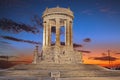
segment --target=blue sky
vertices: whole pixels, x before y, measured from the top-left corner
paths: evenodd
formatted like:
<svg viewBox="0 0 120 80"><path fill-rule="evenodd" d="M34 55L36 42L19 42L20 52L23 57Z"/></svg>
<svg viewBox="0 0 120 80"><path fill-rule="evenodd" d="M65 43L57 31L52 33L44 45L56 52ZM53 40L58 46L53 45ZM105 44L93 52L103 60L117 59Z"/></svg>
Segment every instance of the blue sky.
<svg viewBox="0 0 120 80"><path fill-rule="evenodd" d="M38 15L40 18L42 15L42 14L46 7L50 8L55 7L58 5L61 7L67 8L70 7L70 8L74 13L73 30L73 41L76 43L82 44L84 45L83 49L88 50L89 50L93 53L100 53L104 52L109 49L119 52L120 48L120 8L120 1L118 0L0 0L0 19L4 17L12 20L16 22L28 24L32 26L33 26L33 24L32 19L34 15ZM35 45L27 43L19 42L8 40L1 38L0 49L0 54L9 54L24 53L28 53L25 51L28 51L29 55L30 53L31 55ZM42 42L42 32L38 33L39 34L34 34L23 31L19 33L13 33L8 31L0 30L0 36L11 36L17 38L26 40L30 40L38 42ZM84 43L82 39L88 38L92 39L90 43ZM4 43L1 41L7 42L9 43ZM10 47L7 46L9 45Z"/></svg>

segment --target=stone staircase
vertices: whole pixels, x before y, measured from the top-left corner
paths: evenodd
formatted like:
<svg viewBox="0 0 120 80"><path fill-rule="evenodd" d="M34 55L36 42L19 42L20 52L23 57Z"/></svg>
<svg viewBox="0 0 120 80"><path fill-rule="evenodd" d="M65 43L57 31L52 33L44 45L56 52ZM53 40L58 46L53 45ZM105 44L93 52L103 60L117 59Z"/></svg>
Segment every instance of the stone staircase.
<svg viewBox="0 0 120 80"><path fill-rule="evenodd" d="M11 70L61 70L59 71L64 70L109 70L107 69L96 65L88 64L25 64L21 65L18 65L8 69Z"/></svg>
<svg viewBox="0 0 120 80"><path fill-rule="evenodd" d="M27 76L46 77L51 77L51 72L60 72L60 77L63 78L67 78L70 77L68 78L72 77L70 78L77 77L110 77L108 76L112 77L111 76L115 77L120 76L120 71L116 71L110 70L107 69L96 65L86 64L24 64L22 65L18 65L8 69L9 70L3 71L0 72L0 76L22 76L29 77Z"/></svg>

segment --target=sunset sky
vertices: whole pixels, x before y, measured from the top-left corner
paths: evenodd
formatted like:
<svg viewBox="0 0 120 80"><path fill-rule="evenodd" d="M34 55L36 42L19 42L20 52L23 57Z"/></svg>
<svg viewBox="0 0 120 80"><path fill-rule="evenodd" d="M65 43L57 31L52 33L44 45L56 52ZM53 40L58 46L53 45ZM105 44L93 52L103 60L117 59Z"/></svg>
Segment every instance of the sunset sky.
<svg viewBox="0 0 120 80"><path fill-rule="evenodd" d="M35 15L39 16L41 18L43 12L46 8L46 7L50 8L58 6L60 7L69 8L74 12L73 31L73 41L74 43L83 45L83 47L77 49L81 50L90 51L90 53L83 53L84 59L84 63L103 64L108 64L108 50L110 50L110 52L112 64L120 64L120 0L0 0L0 55L11 55L22 56L22 59L20 56L20 59L24 60L31 59L31 56L36 45L40 45L39 50L41 50L42 44L42 28L34 22ZM4 23L2 22L6 20L12 20L13 24L15 21L15 23L29 25L30 29L30 30L25 29L27 28L18 29L19 31L18 30L17 32L15 28L3 28L4 25L4 27L11 26L11 24L9 23ZM91 40L90 42L86 42L82 41L86 38L90 38ZM40 43L41 44L36 44L36 43ZM31 28L34 27L36 28Z"/></svg>

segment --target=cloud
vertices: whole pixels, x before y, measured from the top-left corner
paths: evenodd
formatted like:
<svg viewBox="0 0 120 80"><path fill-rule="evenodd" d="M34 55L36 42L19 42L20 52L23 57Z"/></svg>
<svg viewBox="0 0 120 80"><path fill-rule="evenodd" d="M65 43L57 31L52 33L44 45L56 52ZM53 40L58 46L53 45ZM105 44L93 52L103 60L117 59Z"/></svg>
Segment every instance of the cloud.
<svg viewBox="0 0 120 80"><path fill-rule="evenodd" d="M105 56L101 57L92 57L88 58L91 59L103 61L110 61L108 60L113 61L119 60L118 59L118 58L110 56Z"/></svg>
<svg viewBox="0 0 120 80"><path fill-rule="evenodd" d="M23 31L33 33L34 34L39 33L39 29L36 27L32 27L29 25L27 25L23 23L18 23L10 19L9 19L4 18L0 19L0 29L4 31L16 33L19 33Z"/></svg>
<svg viewBox="0 0 120 80"><path fill-rule="evenodd" d="M99 10L100 12L110 14L119 14L120 12L116 10L111 9L113 8L105 7L100 7Z"/></svg>
<svg viewBox="0 0 120 80"><path fill-rule="evenodd" d="M3 54L5 55L6 53L7 55L12 53L16 53L17 50L16 47L15 48L12 44L5 41L0 41L0 54L4 55ZM2 37L1 36L1 38L2 38Z"/></svg>
<svg viewBox="0 0 120 80"><path fill-rule="evenodd" d="M83 53L92 53L90 51L80 50L76 50Z"/></svg>
<svg viewBox="0 0 120 80"><path fill-rule="evenodd" d="M114 54L120 55L120 53L116 53Z"/></svg>
<svg viewBox="0 0 120 80"><path fill-rule="evenodd" d="M100 12L109 12L110 10L110 8L102 8L101 7Z"/></svg>
<svg viewBox="0 0 120 80"><path fill-rule="evenodd" d="M73 43L73 47L75 48L79 47L83 47L81 44Z"/></svg>
<svg viewBox="0 0 120 80"><path fill-rule="evenodd" d="M90 15L94 14L92 12L94 11L90 10L83 10L81 13L89 15Z"/></svg>
<svg viewBox="0 0 120 80"><path fill-rule="evenodd" d="M0 55L0 58L8 59L9 58L17 58L17 56L12 56Z"/></svg>
<svg viewBox="0 0 120 80"><path fill-rule="evenodd" d="M8 48L13 49L13 46L10 45L12 44L5 41L0 41L0 51L2 51L4 47L5 48L7 49ZM5 52L0 52L0 53L4 53Z"/></svg>
<svg viewBox="0 0 120 80"><path fill-rule="evenodd" d="M10 40L14 41L19 42L24 42L32 44L41 44L41 43L33 41L20 39L9 36L0 36L4 39Z"/></svg>
<svg viewBox="0 0 120 80"><path fill-rule="evenodd" d="M34 15L32 18L32 22L40 28L43 28L43 22L42 17L41 19L38 15Z"/></svg>
<svg viewBox="0 0 120 80"><path fill-rule="evenodd" d="M106 56L107 54L106 53L102 53L102 56Z"/></svg>
<svg viewBox="0 0 120 80"><path fill-rule="evenodd" d="M0 56L0 58L8 59L8 56Z"/></svg>
<svg viewBox="0 0 120 80"><path fill-rule="evenodd" d="M86 38L82 41L87 42L91 42L91 39L90 38Z"/></svg>
<svg viewBox="0 0 120 80"><path fill-rule="evenodd" d="M11 43L4 41L0 41L0 49L4 50L2 49L8 49L8 48L12 49L16 50L15 49L11 44ZM2 38L1 35L0 38Z"/></svg>
<svg viewBox="0 0 120 80"><path fill-rule="evenodd" d="M4 41L0 41L0 43L7 44L11 44L11 43ZM0 37L1 37L1 36L0 35Z"/></svg>
<svg viewBox="0 0 120 80"><path fill-rule="evenodd" d="M4 52L0 51L0 54L4 54Z"/></svg>

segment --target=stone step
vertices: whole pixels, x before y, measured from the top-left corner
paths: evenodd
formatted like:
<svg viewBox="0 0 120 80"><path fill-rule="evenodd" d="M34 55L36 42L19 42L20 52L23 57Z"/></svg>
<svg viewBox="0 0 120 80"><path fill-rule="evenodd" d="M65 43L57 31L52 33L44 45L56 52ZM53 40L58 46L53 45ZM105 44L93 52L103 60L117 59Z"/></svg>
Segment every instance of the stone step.
<svg viewBox="0 0 120 80"><path fill-rule="evenodd" d="M84 64L78 64L80 65L72 64L60 64L62 65L58 64L36 64L38 65L33 64L27 65L28 64L25 65L21 65L15 66L12 68L9 69L16 70L62 70L60 71L65 70L108 70L104 68L96 65Z"/></svg>
<svg viewBox="0 0 120 80"><path fill-rule="evenodd" d="M0 76L27 76L25 77L29 76L33 76L46 77L50 77L50 72L46 70L47 71L43 70L45 71L33 70L11 70L13 71L9 70L8 71L2 72L1 72Z"/></svg>
<svg viewBox="0 0 120 80"><path fill-rule="evenodd" d="M68 71L64 72L61 72L61 77L110 77L115 76L113 77L117 76L115 77L120 76L120 72L116 71L118 72L114 71Z"/></svg>
<svg viewBox="0 0 120 80"><path fill-rule="evenodd" d="M4 76L8 75L9 76L30 76L45 77L50 77L51 72L58 71L56 72L60 72L60 77L64 78L71 77L102 77L106 76L104 77L109 76L120 76L120 71L112 71L102 67L96 65L86 64L24 64L26 65L21 65L15 66L5 71L1 72L0 71L0 76Z"/></svg>
<svg viewBox="0 0 120 80"><path fill-rule="evenodd" d="M75 70L73 71L60 71L60 77L64 78L69 77L111 77L109 76L113 77L111 76L115 77L120 76L120 72L118 71L84 71L80 70L82 71ZM2 74L0 76L29 76L44 77L50 77L51 72L55 72L54 71L44 70L9 70L5 72L1 72Z"/></svg>

